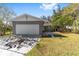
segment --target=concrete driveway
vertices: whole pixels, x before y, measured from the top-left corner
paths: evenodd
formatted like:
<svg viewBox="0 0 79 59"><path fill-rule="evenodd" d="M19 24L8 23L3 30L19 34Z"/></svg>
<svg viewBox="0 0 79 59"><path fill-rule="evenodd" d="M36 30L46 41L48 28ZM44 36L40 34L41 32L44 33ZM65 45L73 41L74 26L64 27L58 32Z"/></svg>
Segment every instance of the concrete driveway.
<svg viewBox="0 0 79 59"><path fill-rule="evenodd" d="M23 56L23 55L18 53L7 50L1 49L0 47L0 56Z"/></svg>
<svg viewBox="0 0 79 59"><path fill-rule="evenodd" d="M0 37L0 56L25 56L22 54L27 53L35 46L37 42L33 43L33 46L29 46L27 43L24 47L23 45L20 49L15 48L11 48L7 50L7 47L3 45L7 42L4 40L8 37ZM37 40L39 38L33 38L31 39L36 39Z"/></svg>

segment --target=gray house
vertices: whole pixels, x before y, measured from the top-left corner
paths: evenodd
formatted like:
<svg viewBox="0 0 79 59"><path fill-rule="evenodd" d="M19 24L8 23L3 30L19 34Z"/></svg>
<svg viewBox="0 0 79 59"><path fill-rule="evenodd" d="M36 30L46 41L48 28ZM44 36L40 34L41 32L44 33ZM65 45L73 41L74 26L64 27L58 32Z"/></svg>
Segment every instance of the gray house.
<svg viewBox="0 0 79 59"><path fill-rule="evenodd" d="M41 19L27 14L23 14L25 15L18 16L15 18L14 18L12 22L13 26L13 34L18 35L22 35L32 37L38 37L42 36L43 32L45 32L46 28L47 28L51 25L49 25L49 21L47 20Z"/></svg>

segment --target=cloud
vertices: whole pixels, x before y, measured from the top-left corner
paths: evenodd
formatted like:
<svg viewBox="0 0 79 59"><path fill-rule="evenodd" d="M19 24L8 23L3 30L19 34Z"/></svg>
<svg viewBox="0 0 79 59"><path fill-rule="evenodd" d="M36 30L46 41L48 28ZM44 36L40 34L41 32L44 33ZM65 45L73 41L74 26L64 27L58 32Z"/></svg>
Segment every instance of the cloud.
<svg viewBox="0 0 79 59"><path fill-rule="evenodd" d="M50 10L57 9L58 8L57 3L42 3L44 4L40 5L40 8L46 10Z"/></svg>

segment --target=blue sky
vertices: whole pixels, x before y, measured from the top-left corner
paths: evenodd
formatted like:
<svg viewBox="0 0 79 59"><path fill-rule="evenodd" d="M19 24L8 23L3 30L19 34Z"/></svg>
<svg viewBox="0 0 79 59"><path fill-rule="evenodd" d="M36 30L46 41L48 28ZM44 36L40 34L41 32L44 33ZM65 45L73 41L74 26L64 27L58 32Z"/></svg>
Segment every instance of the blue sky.
<svg viewBox="0 0 79 59"><path fill-rule="evenodd" d="M56 3L47 3L49 4L43 3L6 3L5 5L13 9L16 14L18 15L25 14L25 13L28 14L38 17L45 15L46 16L51 16L53 12L52 10L55 9L57 9L57 5L59 5ZM59 4L62 9L64 7L65 7L69 5L68 3L61 3Z"/></svg>

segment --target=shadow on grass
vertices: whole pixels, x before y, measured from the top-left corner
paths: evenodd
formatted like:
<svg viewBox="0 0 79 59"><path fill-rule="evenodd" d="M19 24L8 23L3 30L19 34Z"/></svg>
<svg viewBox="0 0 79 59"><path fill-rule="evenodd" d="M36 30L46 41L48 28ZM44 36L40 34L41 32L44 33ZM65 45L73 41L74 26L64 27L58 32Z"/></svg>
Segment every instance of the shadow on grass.
<svg viewBox="0 0 79 59"><path fill-rule="evenodd" d="M60 34L53 34L54 37L68 37Z"/></svg>
<svg viewBox="0 0 79 59"><path fill-rule="evenodd" d="M49 34L45 36L42 37L50 38L54 38L61 37L59 38L68 37L61 34L55 33L51 34Z"/></svg>

